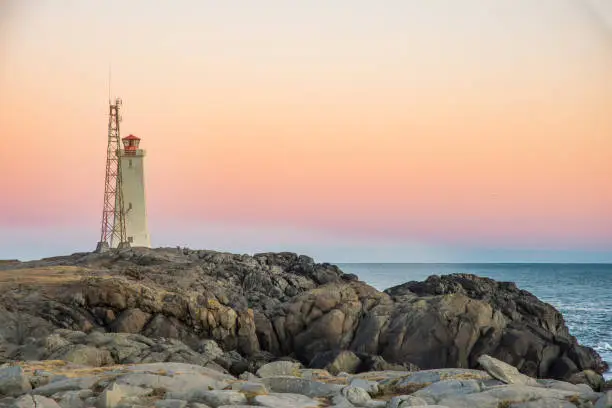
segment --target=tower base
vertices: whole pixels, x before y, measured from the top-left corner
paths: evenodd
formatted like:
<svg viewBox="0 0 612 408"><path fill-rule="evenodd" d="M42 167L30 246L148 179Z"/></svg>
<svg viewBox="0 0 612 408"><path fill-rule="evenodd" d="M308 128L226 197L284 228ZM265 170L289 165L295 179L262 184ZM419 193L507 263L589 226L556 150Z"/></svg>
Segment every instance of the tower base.
<svg viewBox="0 0 612 408"><path fill-rule="evenodd" d="M98 242L96 248L94 252L97 253L104 253L110 251L110 247L107 242L106 242L100 241L102 242Z"/></svg>
<svg viewBox="0 0 612 408"><path fill-rule="evenodd" d="M131 246L129 242L120 242L117 248L118 250L129 249L131 248Z"/></svg>

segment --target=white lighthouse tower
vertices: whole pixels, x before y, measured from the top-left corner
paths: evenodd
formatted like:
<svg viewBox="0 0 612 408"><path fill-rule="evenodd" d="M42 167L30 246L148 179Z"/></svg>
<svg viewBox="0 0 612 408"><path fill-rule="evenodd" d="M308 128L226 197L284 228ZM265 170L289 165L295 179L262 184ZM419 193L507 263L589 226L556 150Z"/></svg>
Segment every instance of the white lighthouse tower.
<svg viewBox="0 0 612 408"><path fill-rule="evenodd" d="M119 150L120 159L119 164L121 167L120 171L123 207L125 216L125 234L127 242L131 247L151 247L150 238L148 230L143 162L145 155L145 150L139 149L140 138L130 134L129 136L122 138L124 148ZM115 248L119 246L119 242L113 239L110 247ZM117 201L115 205L120 205Z"/></svg>

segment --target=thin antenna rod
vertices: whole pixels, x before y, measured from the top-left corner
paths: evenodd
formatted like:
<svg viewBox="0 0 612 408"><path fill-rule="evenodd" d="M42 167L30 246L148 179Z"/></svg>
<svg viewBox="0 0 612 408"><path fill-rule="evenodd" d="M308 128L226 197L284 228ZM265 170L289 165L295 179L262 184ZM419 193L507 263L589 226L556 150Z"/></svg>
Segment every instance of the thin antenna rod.
<svg viewBox="0 0 612 408"><path fill-rule="evenodd" d="M109 105L111 102L111 65L109 62L108 79L108 97Z"/></svg>

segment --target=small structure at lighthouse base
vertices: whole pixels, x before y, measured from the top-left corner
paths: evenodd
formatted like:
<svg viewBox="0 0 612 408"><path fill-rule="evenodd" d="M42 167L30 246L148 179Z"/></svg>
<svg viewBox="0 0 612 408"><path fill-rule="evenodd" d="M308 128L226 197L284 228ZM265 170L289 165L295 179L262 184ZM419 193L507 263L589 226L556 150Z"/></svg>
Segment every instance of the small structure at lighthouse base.
<svg viewBox="0 0 612 408"><path fill-rule="evenodd" d="M104 253L109 251L110 249L110 247L108 243L103 241L99 241L94 252L97 253Z"/></svg>

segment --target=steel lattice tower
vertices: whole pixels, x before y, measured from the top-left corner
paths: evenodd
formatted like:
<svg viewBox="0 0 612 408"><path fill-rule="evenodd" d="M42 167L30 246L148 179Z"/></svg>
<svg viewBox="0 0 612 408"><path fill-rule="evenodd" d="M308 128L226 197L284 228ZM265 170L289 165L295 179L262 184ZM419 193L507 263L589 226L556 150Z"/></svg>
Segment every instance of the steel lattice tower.
<svg viewBox="0 0 612 408"><path fill-rule="evenodd" d="M120 136L120 124L121 120L120 109L122 103L121 99L117 98L114 104L109 101L108 144L106 162L105 187L100 241L97 246L96 252L103 252L114 246L124 248L129 246L126 237L125 214L123 199L123 195L121 169L121 158L120 151L121 147Z"/></svg>

